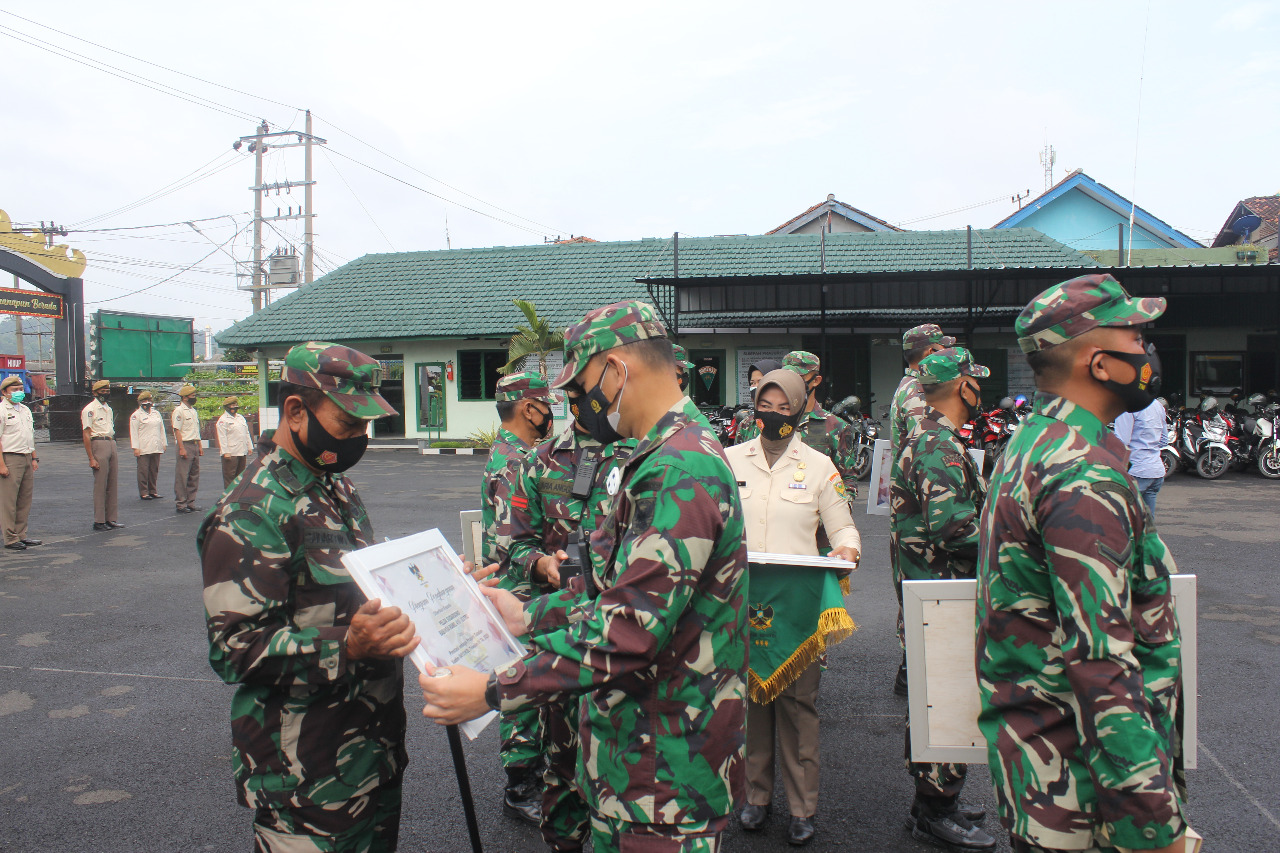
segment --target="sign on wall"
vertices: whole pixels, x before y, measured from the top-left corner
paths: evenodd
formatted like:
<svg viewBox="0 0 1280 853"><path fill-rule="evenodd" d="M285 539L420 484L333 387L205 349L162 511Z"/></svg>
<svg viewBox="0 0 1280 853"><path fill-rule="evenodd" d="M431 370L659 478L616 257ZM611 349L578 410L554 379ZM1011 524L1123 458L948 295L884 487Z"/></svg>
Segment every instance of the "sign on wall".
<svg viewBox="0 0 1280 853"><path fill-rule="evenodd" d="M36 291L8 288L0 288L0 314L20 315L56 319L62 319L64 315L63 297L60 295Z"/></svg>
<svg viewBox="0 0 1280 853"><path fill-rule="evenodd" d="M786 347L776 347L772 348L738 348L737 355L738 377L737 375L738 403L752 404L752 400L747 375L747 369L752 364L765 359L771 359L776 361L780 364L791 349Z"/></svg>

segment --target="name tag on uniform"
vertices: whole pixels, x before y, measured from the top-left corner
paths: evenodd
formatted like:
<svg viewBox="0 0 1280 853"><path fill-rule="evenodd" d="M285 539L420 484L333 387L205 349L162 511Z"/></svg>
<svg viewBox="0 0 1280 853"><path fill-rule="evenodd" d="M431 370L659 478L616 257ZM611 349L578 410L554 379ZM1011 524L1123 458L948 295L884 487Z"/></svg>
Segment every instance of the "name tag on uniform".
<svg viewBox="0 0 1280 853"><path fill-rule="evenodd" d="M303 530L303 546L308 548L351 550L357 546L354 537L348 531L319 527L308 527Z"/></svg>
<svg viewBox="0 0 1280 853"><path fill-rule="evenodd" d="M802 490L807 489L807 484L800 482L793 482L787 484L789 489L797 489Z"/></svg>
<svg viewBox="0 0 1280 853"><path fill-rule="evenodd" d="M566 498L570 496L570 492L571 484L567 481L548 478L539 478L538 483L539 491L546 495Z"/></svg>

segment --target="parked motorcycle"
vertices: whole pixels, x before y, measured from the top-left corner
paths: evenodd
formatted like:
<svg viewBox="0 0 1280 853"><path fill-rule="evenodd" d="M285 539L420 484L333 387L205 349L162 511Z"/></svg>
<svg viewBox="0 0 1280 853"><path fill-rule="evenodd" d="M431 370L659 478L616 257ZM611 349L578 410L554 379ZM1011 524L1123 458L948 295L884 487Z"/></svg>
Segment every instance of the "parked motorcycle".
<svg viewBox="0 0 1280 853"><path fill-rule="evenodd" d="M1247 400L1253 411L1242 418L1244 432L1247 437L1250 461L1255 464L1261 474L1270 479L1280 479L1280 449L1277 445L1277 439L1280 432L1280 404L1271 401L1263 394L1253 394Z"/></svg>
<svg viewBox="0 0 1280 853"><path fill-rule="evenodd" d="M872 450L875 440L880 436L880 427L867 412L861 412L862 402L859 397L850 395L831 407L831 412L848 423L855 439L855 461L853 472L856 479L863 480L869 477L872 466ZM870 394L869 406L874 403L874 394Z"/></svg>
<svg viewBox="0 0 1280 853"><path fill-rule="evenodd" d="M1188 460L1194 460L1194 466L1198 475L1206 479L1217 479L1225 473L1230 465L1233 454L1228 445L1228 426L1219 409L1217 398L1210 395L1202 397L1198 412L1185 419L1180 437L1180 448Z"/></svg>

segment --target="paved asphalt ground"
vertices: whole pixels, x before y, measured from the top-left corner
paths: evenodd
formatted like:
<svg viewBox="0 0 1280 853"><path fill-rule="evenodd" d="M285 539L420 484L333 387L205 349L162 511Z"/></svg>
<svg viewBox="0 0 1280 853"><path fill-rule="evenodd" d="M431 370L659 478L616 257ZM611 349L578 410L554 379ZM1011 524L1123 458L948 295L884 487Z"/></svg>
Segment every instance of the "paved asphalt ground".
<svg viewBox="0 0 1280 853"><path fill-rule="evenodd" d="M0 553L0 851L231 851L250 850L250 813L235 804L229 761L228 707L233 689L216 680L208 666L194 538L200 515L177 516L170 501L140 502L133 488L133 458L122 453L120 531L92 533L90 475L83 449L43 444L30 533L47 544L24 553ZM1200 768L1190 773L1190 817L1213 851L1280 851L1280 598L1277 520L1280 485L1245 472L1212 483L1179 474L1161 492L1160 522L1182 570L1200 575ZM915 842L901 826L912 792L901 762L903 701L890 692L898 654L893 632L895 609L887 568L887 518L858 515L866 556L848 602L861 630L832 651L821 698L823 785L813 851L911 851L936 849ZM476 507L483 459L373 450L353 472L380 536L398 536L437 526L458 542L458 510ZM422 719L420 693L412 688L401 851L460 851L469 848L444 731ZM497 807L501 789L495 725L466 748L487 851L542 850L537 832L503 816ZM785 850L785 800L779 788L775 816L764 832L746 836L735 826L728 835L726 850ZM973 767L965 799L993 805L986 767ZM206 455L200 505L208 507L219 495L217 457ZM161 483L173 475L172 453L162 463ZM992 817L988 822L1007 851L1007 838Z"/></svg>

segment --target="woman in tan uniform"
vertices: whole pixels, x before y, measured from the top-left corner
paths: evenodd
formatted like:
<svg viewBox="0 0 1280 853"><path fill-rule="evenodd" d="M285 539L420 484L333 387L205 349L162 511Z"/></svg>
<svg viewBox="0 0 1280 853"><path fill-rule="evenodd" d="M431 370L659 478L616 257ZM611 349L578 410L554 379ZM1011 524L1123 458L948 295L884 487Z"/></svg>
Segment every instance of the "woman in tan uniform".
<svg viewBox="0 0 1280 853"><path fill-rule="evenodd" d="M794 845L806 844L814 836L813 818L817 807L819 768L819 723L816 704L822 667L818 660L828 644L846 638L854 627L843 605L836 571L819 569L751 565L750 622L753 630L747 720L747 804L739 816L744 830L761 830L768 816L774 784L775 732L780 749L783 781L791 816L787 841ZM796 427L804 414L806 390L802 376L782 368L762 377L755 396L755 415L761 435L725 451L737 479L745 517L748 551L818 556L817 532L821 523L833 545L830 556L848 560L852 571L860 556L860 538L851 515L843 482L829 457L803 443ZM770 587L779 593L769 599ZM774 583L783 576L791 582Z"/></svg>

